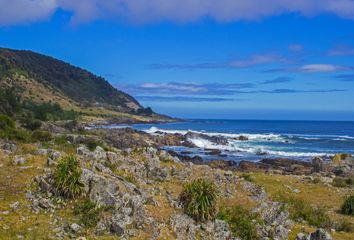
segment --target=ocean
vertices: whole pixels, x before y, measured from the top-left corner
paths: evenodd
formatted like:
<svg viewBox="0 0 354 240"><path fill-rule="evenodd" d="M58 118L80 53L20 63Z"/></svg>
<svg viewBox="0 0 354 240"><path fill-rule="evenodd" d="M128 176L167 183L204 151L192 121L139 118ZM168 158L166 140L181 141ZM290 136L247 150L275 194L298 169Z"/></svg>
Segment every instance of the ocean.
<svg viewBox="0 0 354 240"><path fill-rule="evenodd" d="M317 156L321 156L327 158L336 153L349 153L354 154L354 122L332 121L285 121L253 120L209 120L202 119L198 120L189 120L185 122L181 122L161 124L140 124L132 125L131 127L153 134L158 134L158 132L179 133L184 134L189 131L201 133L211 136L222 136L228 139L228 145L218 145L203 139L189 139L199 148L193 149L187 149L183 147L171 147L175 150L181 152L188 152L189 155L201 155L205 158L209 158L220 159L221 157L211 156L205 153L205 149L217 149L221 150L223 154L219 155L224 159L239 161L246 160L257 161L264 158L276 158L281 157L308 161ZM235 140L240 136L244 136L249 139L246 141Z"/></svg>

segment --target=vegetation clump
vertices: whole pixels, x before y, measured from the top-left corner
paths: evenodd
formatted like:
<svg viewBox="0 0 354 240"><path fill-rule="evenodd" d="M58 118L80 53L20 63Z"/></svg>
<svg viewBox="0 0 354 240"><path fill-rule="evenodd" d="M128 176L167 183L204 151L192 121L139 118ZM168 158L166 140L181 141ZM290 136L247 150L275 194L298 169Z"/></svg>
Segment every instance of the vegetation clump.
<svg viewBox="0 0 354 240"><path fill-rule="evenodd" d="M67 198L74 198L81 195L83 191L83 184L80 179L81 175L81 171L79 163L75 156L69 156L60 160L54 171L54 189L58 194Z"/></svg>
<svg viewBox="0 0 354 240"><path fill-rule="evenodd" d="M206 179L199 178L191 182L187 183L183 186L183 190L180 196L180 199L184 207L185 214L186 213L197 221L201 221L210 220L214 219L217 213L217 209L218 192L216 187L214 183Z"/></svg>
<svg viewBox="0 0 354 240"><path fill-rule="evenodd" d="M240 206L234 206L230 208L221 208L217 218L223 220L228 223L229 226L232 233L235 237L238 237L245 240L249 240L258 239L258 236L256 226L253 222L253 220L257 218L257 217L248 210Z"/></svg>
<svg viewBox="0 0 354 240"><path fill-rule="evenodd" d="M253 176L249 174L245 173L240 176L246 180L246 181L253 182L255 181Z"/></svg>
<svg viewBox="0 0 354 240"><path fill-rule="evenodd" d="M353 195L349 197L348 197L343 204L341 208L341 211L340 211L342 214L354 216L354 195Z"/></svg>
<svg viewBox="0 0 354 240"><path fill-rule="evenodd" d="M0 138L12 140L18 140L27 141L29 137L29 133L26 131L19 129L17 129L15 123L9 116L0 114Z"/></svg>
<svg viewBox="0 0 354 240"><path fill-rule="evenodd" d="M282 197L281 201L287 203L288 205L289 211L292 219L299 222L304 221L308 222L310 225L318 227L323 227L330 222L329 218L324 209L320 208L315 208L308 204L303 200L298 198L292 197Z"/></svg>
<svg viewBox="0 0 354 240"><path fill-rule="evenodd" d="M43 142L47 142L52 140L53 138L52 134L50 132L46 131L37 130L32 133L32 138L37 141Z"/></svg>
<svg viewBox="0 0 354 240"><path fill-rule="evenodd" d="M90 228L96 227L96 226L100 219L102 213L105 211L109 209L109 207L98 207L95 203L88 199L83 200L85 201L81 201L75 204L74 209L74 214L78 216L79 216L80 220L81 225L82 223L85 227Z"/></svg>
<svg viewBox="0 0 354 240"><path fill-rule="evenodd" d="M353 179L349 178L346 179L341 177L337 177L333 179L332 185L336 187L342 187L340 188L349 187L353 186Z"/></svg>

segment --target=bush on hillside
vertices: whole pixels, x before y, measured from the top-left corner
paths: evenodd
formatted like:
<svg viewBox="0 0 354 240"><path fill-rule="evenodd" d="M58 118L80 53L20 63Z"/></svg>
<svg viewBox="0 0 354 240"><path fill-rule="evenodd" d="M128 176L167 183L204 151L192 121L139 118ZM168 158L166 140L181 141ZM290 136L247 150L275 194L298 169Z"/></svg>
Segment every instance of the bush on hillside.
<svg viewBox="0 0 354 240"><path fill-rule="evenodd" d="M58 194L67 198L74 198L81 195L83 191L83 184L80 179L81 175L81 169L78 160L73 156L69 156L60 160L54 171L53 178L54 176L54 189Z"/></svg>
<svg viewBox="0 0 354 240"><path fill-rule="evenodd" d="M74 209L74 213L78 216L80 217L80 223L84 225L85 227L90 228L96 227L96 226L100 219L101 214L105 211L109 209L109 207L98 207L95 203L88 199L83 200L85 201L81 201L75 204Z"/></svg>
<svg viewBox="0 0 354 240"><path fill-rule="evenodd" d="M0 114L0 138L2 138L10 140L14 140L27 141L29 138L29 134L28 132L23 130L17 129L15 123L9 116Z"/></svg>
<svg viewBox="0 0 354 240"><path fill-rule="evenodd" d="M257 217L248 210L240 206L233 206L235 207L227 208L221 208L221 209L217 217L217 218L225 221L229 226L231 231L235 237L238 237L245 240L249 240L258 239L258 236L256 226L253 222L253 220L257 218Z"/></svg>
<svg viewBox="0 0 354 240"><path fill-rule="evenodd" d="M290 215L293 220L301 222L302 220L307 221L310 225L318 227L323 227L330 222L329 218L324 209L316 207L313 207L301 199L293 197L283 197L279 200L286 203L287 203L289 209Z"/></svg>
<svg viewBox="0 0 354 240"><path fill-rule="evenodd" d="M354 216L354 195L353 195L349 197L348 197L343 204L341 208L341 212L342 214Z"/></svg>
<svg viewBox="0 0 354 240"><path fill-rule="evenodd" d="M47 131L35 130L32 134L32 138L37 141L43 142L47 142L52 140L53 138L52 134L51 133Z"/></svg>
<svg viewBox="0 0 354 240"><path fill-rule="evenodd" d="M19 98L14 94L15 90L13 89L8 89L4 90L0 89L0 114L4 114L12 116L12 115L20 110L20 105Z"/></svg>
<svg viewBox="0 0 354 240"><path fill-rule="evenodd" d="M218 193L215 184L208 180L204 179L196 179L191 182L187 183L183 186L183 190L180 196L180 199L184 207L185 214L186 213L197 221L201 221L210 220L214 219L217 213L217 205Z"/></svg>

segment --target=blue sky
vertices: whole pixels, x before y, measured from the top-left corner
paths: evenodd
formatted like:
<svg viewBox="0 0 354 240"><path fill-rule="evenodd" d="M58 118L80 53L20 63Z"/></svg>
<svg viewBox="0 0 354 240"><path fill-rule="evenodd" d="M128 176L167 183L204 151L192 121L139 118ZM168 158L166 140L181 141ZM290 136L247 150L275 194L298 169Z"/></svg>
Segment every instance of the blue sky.
<svg viewBox="0 0 354 240"><path fill-rule="evenodd" d="M158 112L178 117L193 118L278 119L354 120L354 0L323 0L291 1L268 0L266 5L263 0L222 0L218 1L204 0L190 0L182 4L175 0L164 1L160 0L84 0L73 1L61 0L0 0L0 47L31 50L55 57L89 70L109 80L112 85L129 93L141 101L144 106L150 106Z"/></svg>

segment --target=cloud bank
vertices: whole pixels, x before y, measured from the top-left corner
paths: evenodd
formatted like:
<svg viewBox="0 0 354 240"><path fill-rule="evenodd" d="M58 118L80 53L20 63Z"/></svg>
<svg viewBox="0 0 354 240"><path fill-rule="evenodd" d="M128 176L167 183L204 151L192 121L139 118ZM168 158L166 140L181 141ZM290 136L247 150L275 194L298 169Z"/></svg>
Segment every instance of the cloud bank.
<svg viewBox="0 0 354 240"><path fill-rule="evenodd" d="M288 13L297 13L307 16L315 16L324 13L328 13L336 15L342 18L354 19L354 1L350 0L244 0L136 0L33 0L0 0L0 25L9 25L39 21L48 18L57 10L61 9L72 13L72 21L79 23L108 18L115 19L137 23L148 23L162 21L169 21L183 23L196 21L205 18L210 18L219 22L227 22L243 20L258 20L266 17Z"/></svg>

